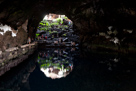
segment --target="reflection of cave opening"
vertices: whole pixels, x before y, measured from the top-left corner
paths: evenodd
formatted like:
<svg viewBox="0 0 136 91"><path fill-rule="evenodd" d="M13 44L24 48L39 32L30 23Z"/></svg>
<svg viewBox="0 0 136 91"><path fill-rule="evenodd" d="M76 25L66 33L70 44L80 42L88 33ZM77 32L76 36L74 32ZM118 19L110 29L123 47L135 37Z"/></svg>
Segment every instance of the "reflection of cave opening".
<svg viewBox="0 0 136 91"><path fill-rule="evenodd" d="M74 49L73 51L71 47L67 47L65 48L46 48L46 50L39 51L38 56L38 63L40 67L40 69L45 75L45 76L53 79L65 77L73 70L73 63L74 55L78 49L78 46L77 48L75 47L74 46L75 50Z"/></svg>
<svg viewBox="0 0 136 91"><path fill-rule="evenodd" d="M46 43L46 46L77 46L78 44L78 36L74 33L73 28L73 23L68 17L64 15L54 14L48 14L50 15L45 15L44 19L40 22L38 28L37 27L36 39L38 42L39 43Z"/></svg>

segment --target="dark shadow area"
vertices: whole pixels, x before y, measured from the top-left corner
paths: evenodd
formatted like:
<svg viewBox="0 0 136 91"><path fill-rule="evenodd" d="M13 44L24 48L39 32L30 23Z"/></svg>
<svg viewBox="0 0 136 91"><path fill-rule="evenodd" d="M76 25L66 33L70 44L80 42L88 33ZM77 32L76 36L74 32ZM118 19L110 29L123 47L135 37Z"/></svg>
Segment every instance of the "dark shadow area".
<svg viewBox="0 0 136 91"><path fill-rule="evenodd" d="M32 71L33 73L33 69L34 70L36 66L35 64L37 60L37 55L36 51L33 55L29 56L30 57L26 60L23 60L25 61L21 63L17 66L10 69L12 70L6 72L5 74L0 77L0 91L23 91L21 90L25 91L29 91L30 90L29 83L29 76Z"/></svg>
<svg viewBox="0 0 136 91"><path fill-rule="evenodd" d="M116 54L104 53L96 52L83 52L81 53L79 49L74 47L72 48L68 47L66 48L48 48L41 50L39 50L38 54L34 55L34 61L33 59L33 58L19 65L19 67L16 67L11 70L1 77L0 78L0 91L52 91L91 91L89 90L98 91L135 91L136 89L135 84L136 86L136 64L135 60L136 60L134 56L127 56ZM53 77L48 77L42 69L47 69L49 68L48 72L50 73L54 73ZM67 73L68 70L68 74L59 79L58 78L54 78L63 74ZM72 71L70 67L70 66L72 65ZM63 68L63 72L61 74L60 70L61 72ZM38 61L36 63L35 60L36 60Z"/></svg>

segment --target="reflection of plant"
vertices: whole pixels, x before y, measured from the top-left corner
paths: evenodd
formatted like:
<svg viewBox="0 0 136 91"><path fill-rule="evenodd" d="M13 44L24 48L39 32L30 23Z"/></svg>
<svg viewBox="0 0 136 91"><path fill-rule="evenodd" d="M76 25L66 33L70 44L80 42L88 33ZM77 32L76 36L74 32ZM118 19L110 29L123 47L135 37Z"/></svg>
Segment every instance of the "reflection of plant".
<svg viewBox="0 0 136 91"><path fill-rule="evenodd" d="M52 57L48 58L51 60L54 58Z"/></svg>
<svg viewBox="0 0 136 91"><path fill-rule="evenodd" d="M64 55L64 57L67 57L67 55Z"/></svg>
<svg viewBox="0 0 136 91"><path fill-rule="evenodd" d="M40 56L38 56L38 59L40 59Z"/></svg>
<svg viewBox="0 0 136 91"><path fill-rule="evenodd" d="M52 66L57 69L62 69L62 67L66 69L66 70L70 68L68 67L66 67L70 65L68 64L71 64L71 62L69 62L69 61L64 59L61 61L53 62L53 57L49 57L49 61L48 59L42 60L41 59L38 63L40 64L40 68L44 68L45 69L50 67L51 66ZM66 64L67 66L65 67ZM39 56L38 58L40 58Z"/></svg>
<svg viewBox="0 0 136 91"><path fill-rule="evenodd" d="M66 36L66 34L63 34L63 36Z"/></svg>
<svg viewBox="0 0 136 91"><path fill-rule="evenodd" d="M59 33L57 31L53 31L53 33Z"/></svg>

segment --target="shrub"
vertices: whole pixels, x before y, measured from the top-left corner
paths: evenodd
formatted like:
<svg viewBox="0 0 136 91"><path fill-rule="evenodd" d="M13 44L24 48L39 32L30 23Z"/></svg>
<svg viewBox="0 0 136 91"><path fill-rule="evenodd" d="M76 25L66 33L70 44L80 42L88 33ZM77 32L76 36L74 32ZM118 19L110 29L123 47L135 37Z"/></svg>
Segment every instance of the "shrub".
<svg viewBox="0 0 136 91"><path fill-rule="evenodd" d="M68 19L68 17L64 17L64 19Z"/></svg>
<svg viewBox="0 0 136 91"><path fill-rule="evenodd" d="M52 25L51 26L55 25L58 26L60 24L55 22L50 24Z"/></svg>
<svg viewBox="0 0 136 91"><path fill-rule="evenodd" d="M59 33L57 31L53 31L53 33Z"/></svg>
<svg viewBox="0 0 136 91"><path fill-rule="evenodd" d="M66 36L66 34L63 34L63 36Z"/></svg>
<svg viewBox="0 0 136 91"><path fill-rule="evenodd" d="M41 35L36 33L36 38L38 38L39 35Z"/></svg>

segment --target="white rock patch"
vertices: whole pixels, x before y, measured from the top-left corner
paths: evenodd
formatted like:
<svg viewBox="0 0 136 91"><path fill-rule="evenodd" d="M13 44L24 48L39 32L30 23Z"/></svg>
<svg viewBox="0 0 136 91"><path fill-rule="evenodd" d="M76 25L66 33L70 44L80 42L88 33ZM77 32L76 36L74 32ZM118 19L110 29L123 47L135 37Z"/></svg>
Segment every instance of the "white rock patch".
<svg viewBox="0 0 136 91"><path fill-rule="evenodd" d="M109 26L108 28L110 31L113 27L114 26Z"/></svg>
<svg viewBox="0 0 136 91"><path fill-rule="evenodd" d="M132 33L134 31L132 30L123 29L123 31L130 33Z"/></svg>
<svg viewBox="0 0 136 91"><path fill-rule="evenodd" d="M116 37L114 37L114 38L109 41L111 41L115 43L116 44L120 44L119 39Z"/></svg>
<svg viewBox="0 0 136 91"><path fill-rule="evenodd" d="M14 33L13 32L10 26L1 24L0 27L0 29L4 31L5 32L0 32L0 34L4 35L7 31L11 31L12 33L12 37L15 37L17 33L18 32ZM17 29L16 31L18 31Z"/></svg>
<svg viewBox="0 0 136 91"><path fill-rule="evenodd" d="M99 32L99 36L105 36L105 33L103 32Z"/></svg>

